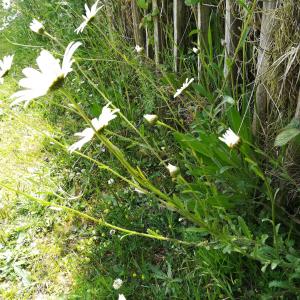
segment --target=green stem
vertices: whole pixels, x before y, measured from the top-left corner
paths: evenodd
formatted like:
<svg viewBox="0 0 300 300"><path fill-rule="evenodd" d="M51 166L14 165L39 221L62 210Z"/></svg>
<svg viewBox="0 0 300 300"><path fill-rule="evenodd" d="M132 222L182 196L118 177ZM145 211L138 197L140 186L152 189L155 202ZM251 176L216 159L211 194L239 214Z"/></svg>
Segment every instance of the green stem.
<svg viewBox="0 0 300 300"><path fill-rule="evenodd" d="M189 242L172 238L165 237L161 235L157 234L149 234L123 228L112 224L107 222L103 219L99 219L91 216L87 214L66 206L57 204L52 202L37 198L29 194L19 190L17 190L0 182L0 186L5 189L14 192L27 198L44 206L50 206L59 208L74 215L76 215L84 219L86 219L102 226L117 230L121 232L125 233L129 235L135 235L158 240L172 242L184 245L191 246L204 247L209 243L206 241L198 243Z"/></svg>

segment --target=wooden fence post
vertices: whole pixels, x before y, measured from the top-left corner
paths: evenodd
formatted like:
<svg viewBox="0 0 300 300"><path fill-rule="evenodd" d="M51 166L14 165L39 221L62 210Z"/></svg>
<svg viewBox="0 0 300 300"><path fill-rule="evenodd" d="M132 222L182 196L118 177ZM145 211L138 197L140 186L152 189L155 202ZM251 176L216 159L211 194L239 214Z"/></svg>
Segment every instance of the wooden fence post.
<svg viewBox="0 0 300 300"><path fill-rule="evenodd" d="M173 55L174 59L174 63L173 67L175 72L179 72L179 52L180 46L183 41L183 33L185 22L185 8L184 0L174 0L173 3L173 14L174 34L173 39L174 37Z"/></svg>
<svg viewBox="0 0 300 300"><path fill-rule="evenodd" d="M256 97L252 127L253 134L257 136L259 128L263 128L264 127L267 117L266 115L267 111L268 93L266 85L266 76L268 71L270 67L270 63L269 59L271 47L273 42L273 29L276 21L275 18L275 10L278 5L278 0L267 0L263 2L262 22L261 23L260 41L258 49L257 70L257 77L258 83L256 93Z"/></svg>
<svg viewBox="0 0 300 300"><path fill-rule="evenodd" d="M145 47L145 37L143 29L141 28L140 27L141 20L142 18L140 10L137 4L137 0L131 0L131 7L132 13L133 27L135 42L135 44L140 46L141 47Z"/></svg>
<svg viewBox="0 0 300 300"><path fill-rule="evenodd" d="M202 51L206 51L205 50L208 45L207 40L208 40L208 36L209 16L209 10L208 6L199 3L197 6L197 28L198 32L197 37L197 47L199 52L202 53ZM198 55L197 65L198 75L198 80L200 80L201 70L201 58L199 54Z"/></svg>
<svg viewBox="0 0 300 300"><path fill-rule="evenodd" d="M235 0L226 0L226 4L225 25L225 54L224 75L225 79L230 76L235 80L237 77L237 66L236 62L232 62L231 60L234 56L235 51L237 46L240 35L240 21L234 16L238 13L237 9L237 5ZM229 64L232 67L229 71Z"/></svg>
<svg viewBox="0 0 300 300"><path fill-rule="evenodd" d="M161 58L162 42L161 37L160 18L160 13L158 0L152 0L152 8L154 27L154 56L155 62L157 65L161 63Z"/></svg>

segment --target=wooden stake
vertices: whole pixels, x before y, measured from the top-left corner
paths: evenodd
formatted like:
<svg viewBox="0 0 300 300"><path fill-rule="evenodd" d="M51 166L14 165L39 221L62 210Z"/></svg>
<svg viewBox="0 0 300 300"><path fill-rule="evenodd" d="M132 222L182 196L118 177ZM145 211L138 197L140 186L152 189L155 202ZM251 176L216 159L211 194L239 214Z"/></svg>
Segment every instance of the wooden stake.
<svg viewBox="0 0 300 300"><path fill-rule="evenodd" d="M154 15L153 17L154 27L154 54L155 62L157 65L161 63L161 40L160 21L160 16L159 18L160 13L158 4L158 0L152 0L152 11Z"/></svg>
<svg viewBox="0 0 300 300"><path fill-rule="evenodd" d="M199 3L197 6L197 27L198 31L197 38L197 47L200 52L200 53L204 53L208 45L207 40L208 42L208 37L209 17L209 7L205 5ZM201 70L201 58L199 54L198 55L197 67L198 73L198 80L200 80Z"/></svg>
<svg viewBox="0 0 300 300"><path fill-rule="evenodd" d="M133 23L133 28L134 34L135 44L140 46L141 47L145 47L145 36L144 32L142 28L140 28L141 19L142 19L141 13L136 0L131 0L132 17Z"/></svg>
<svg viewBox="0 0 300 300"><path fill-rule="evenodd" d="M266 76L270 66L269 56L271 48L273 41L272 29L274 28L275 20L275 10L278 5L278 0L267 0L263 2L263 9L261 26L260 41L258 50L257 71L257 77L258 83L256 93L256 100L254 109L254 113L252 127L253 134L256 135L258 134L259 127L264 128L267 116L266 115L267 111L268 93L266 86Z"/></svg>
<svg viewBox="0 0 300 300"><path fill-rule="evenodd" d="M230 71L228 65L228 60L231 60L234 56L235 51L237 46L240 35L240 22L235 16L237 12L235 0L226 0L226 4L225 25L225 56L224 73L224 77L226 78L231 75L232 78L237 79L237 66L235 62L234 62Z"/></svg>
<svg viewBox="0 0 300 300"><path fill-rule="evenodd" d="M174 33L174 42L173 51L174 63L173 68L174 66L174 71L177 72L179 71L179 51L183 38L183 33L185 22L184 23L185 15L185 7L184 0L174 0L173 5L173 13Z"/></svg>

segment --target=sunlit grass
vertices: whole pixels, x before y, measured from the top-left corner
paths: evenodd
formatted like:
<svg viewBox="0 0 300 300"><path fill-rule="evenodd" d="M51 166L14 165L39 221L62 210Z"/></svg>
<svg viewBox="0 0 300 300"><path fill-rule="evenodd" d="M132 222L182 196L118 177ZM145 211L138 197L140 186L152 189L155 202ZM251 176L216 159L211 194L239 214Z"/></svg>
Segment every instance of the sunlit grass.
<svg viewBox="0 0 300 300"><path fill-rule="evenodd" d="M69 238L72 225L72 219L48 208L44 209L25 198L2 189L0 193L0 266L2 270L0 274L0 299L30 299L39 295L59 295L68 291L73 282L72 273L81 260L74 252L65 252L64 239ZM9 96L16 89L16 85L12 79L6 78L5 82L0 91L1 104L0 129L1 134L0 141L0 181L20 190L43 197L57 191L60 185L51 154L45 150L45 144L49 144L44 135L52 135L55 129L44 117L42 111L38 109L21 110L17 109L11 110L9 106L10 102ZM33 128L37 128L45 134L42 134ZM73 240L74 245L75 249L77 241Z"/></svg>

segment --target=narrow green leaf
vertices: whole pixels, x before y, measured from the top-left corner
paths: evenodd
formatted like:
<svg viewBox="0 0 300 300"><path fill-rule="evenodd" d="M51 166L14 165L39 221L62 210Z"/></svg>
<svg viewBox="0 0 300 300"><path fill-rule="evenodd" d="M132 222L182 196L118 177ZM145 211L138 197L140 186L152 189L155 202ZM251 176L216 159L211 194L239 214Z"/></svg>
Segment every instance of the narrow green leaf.
<svg viewBox="0 0 300 300"><path fill-rule="evenodd" d="M296 128L288 128L286 129L285 129L276 137L274 145L278 147L284 146L285 145L294 138L300 134L300 130Z"/></svg>

